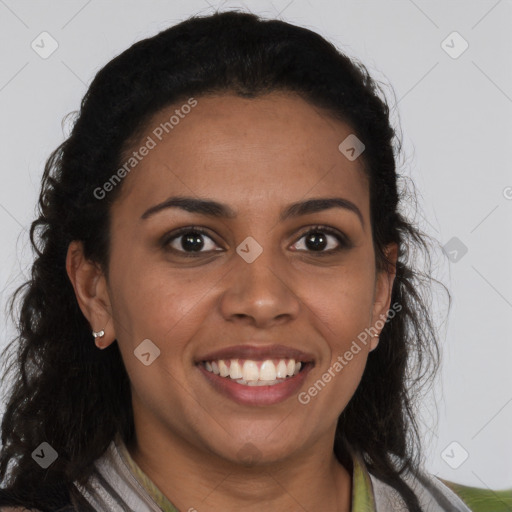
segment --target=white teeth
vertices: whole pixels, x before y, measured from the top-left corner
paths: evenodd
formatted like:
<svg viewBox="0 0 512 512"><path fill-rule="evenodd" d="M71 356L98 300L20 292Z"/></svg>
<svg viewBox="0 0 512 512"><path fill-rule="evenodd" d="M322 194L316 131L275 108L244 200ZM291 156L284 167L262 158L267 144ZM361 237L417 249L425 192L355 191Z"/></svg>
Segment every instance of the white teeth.
<svg viewBox="0 0 512 512"><path fill-rule="evenodd" d="M261 380L272 381L276 379L276 369L274 363L270 360L265 360L262 364L260 368L259 376L259 380Z"/></svg>
<svg viewBox="0 0 512 512"><path fill-rule="evenodd" d="M292 376L297 375L302 367L302 362L297 362L293 359L280 359L276 365L273 360L256 361L252 360L244 360L242 366L237 358L229 360L208 361L203 364L206 370L222 377L230 378L240 384L251 386L267 386L277 384Z"/></svg>
<svg viewBox="0 0 512 512"><path fill-rule="evenodd" d="M224 360L219 360L219 363L218 363L220 375L221 377L225 377L229 376L230 372L230 371Z"/></svg>
<svg viewBox="0 0 512 512"><path fill-rule="evenodd" d="M277 366L276 373L277 378L286 378L287 374L287 366L285 361L284 360L280 360Z"/></svg>
<svg viewBox="0 0 512 512"><path fill-rule="evenodd" d="M251 386L270 386L278 384L284 381L282 380L284 379L279 379L272 381L263 381L265 380L252 381L248 382L243 379L238 379L240 380L236 380L237 383L242 385Z"/></svg>
<svg viewBox="0 0 512 512"><path fill-rule="evenodd" d="M244 362L242 370L243 375L243 379L247 381L257 381L259 378L259 372L258 368L257 363L253 361L248 360Z"/></svg>
<svg viewBox="0 0 512 512"><path fill-rule="evenodd" d="M237 360L231 360L230 365L230 378L235 380L237 379L241 379L243 376L242 369L240 365Z"/></svg>

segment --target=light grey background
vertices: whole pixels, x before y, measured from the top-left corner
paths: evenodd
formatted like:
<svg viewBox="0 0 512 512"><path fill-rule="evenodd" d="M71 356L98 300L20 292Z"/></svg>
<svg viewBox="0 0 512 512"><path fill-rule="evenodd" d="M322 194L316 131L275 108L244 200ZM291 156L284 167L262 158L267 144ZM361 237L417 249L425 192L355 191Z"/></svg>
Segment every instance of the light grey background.
<svg viewBox="0 0 512 512"><path fill-rule="evenodd" d="M447 321L444 301L434 303L443 347L443 366L435 392L424 404L422 426L427 452L427 469L440 477L466 484L497 489L512 486L512 396L511 357L512 275L510 269L512 250L512 175L510 165L512 121L512 6L510 1L435 1L417 0L381 1L287 0L234 2L196 1L0 0L0 135L1 145L0 228L0 298L1 314L0 349L14 333L5 315L6 299L29 273L31 258L27 230L33 220L43 166L50 153L67 135L60 126L64 116L77 108L94 74L108 61L135 42L195 14L242 7L267 17L277 17L319 32L351 56L361 60L377 79L392 85L397 97L389 96L391 105L398 103L405 149L400 171L414 180L420 194L419 225L444 245L454 237L467 247L467 254L451 253L452 263L441 250L437 255L437 275L449 288L455 301ZM58 49L45 60L31 48L32 41L39 42L45 30L58 42ZM470 46L459 56L465 40Z"/></svg>

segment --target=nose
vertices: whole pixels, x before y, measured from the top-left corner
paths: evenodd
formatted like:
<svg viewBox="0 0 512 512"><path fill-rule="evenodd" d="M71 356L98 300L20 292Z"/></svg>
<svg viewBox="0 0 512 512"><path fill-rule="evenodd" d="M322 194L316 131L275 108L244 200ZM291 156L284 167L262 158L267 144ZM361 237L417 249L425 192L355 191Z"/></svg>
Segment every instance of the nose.
<svg viewBox="0 0 512 512"><path fill-rule="evenodd" d="M296 318L301 310L302 304L296 282L295 283L291 272L282 258L279 258L272 250L263 250L257 258L250 262L237 254L233 268L226 277L225 284L225 290L221 297L221 312L226 320L241 319L261 328L267 328L274 324L288 322Z"/></svg>

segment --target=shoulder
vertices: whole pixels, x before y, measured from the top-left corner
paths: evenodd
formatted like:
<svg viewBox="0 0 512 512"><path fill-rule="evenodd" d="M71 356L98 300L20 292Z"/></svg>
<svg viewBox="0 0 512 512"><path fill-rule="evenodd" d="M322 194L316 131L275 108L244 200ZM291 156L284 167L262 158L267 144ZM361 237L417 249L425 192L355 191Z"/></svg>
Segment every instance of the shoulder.
<svg viewBox="0 0 512 512"><path fill-rule="evenodd" d="M473 512L486 512L490 510L494 512L508 512L512 510L512 489L502 490L495 490L479 488L464 485L438 478L442 483L459 497L469 508Z"/></svg>
<svg viewBox="0 0 512 512"><path fill-rule="evenodd" d="M438 478L432 475L425 473L412 474L408 472L401 476L403 482L407 484L412 491L416 496L422 510L437 511L466 512L478 512L471 510L458 494L448 487ZM376 509L380 512L407 512L409 509L397 489L374 476L370 474L374 495Z"/></svg>

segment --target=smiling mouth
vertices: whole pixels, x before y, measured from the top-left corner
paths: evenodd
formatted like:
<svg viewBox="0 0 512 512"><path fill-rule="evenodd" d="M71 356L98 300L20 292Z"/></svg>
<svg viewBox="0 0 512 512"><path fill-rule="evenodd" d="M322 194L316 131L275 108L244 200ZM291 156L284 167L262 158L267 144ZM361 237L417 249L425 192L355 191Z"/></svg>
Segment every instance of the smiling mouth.
<svg viewBox="0 0 512 512"><path fill-rule="evenodd" d="M209 372L244 386L273 386L281 383L299 374L305 367L312 363L297 361L292 358L281 358L277 359L254 360L248 359L224 359L205 361L199 363Z"/></svg>

